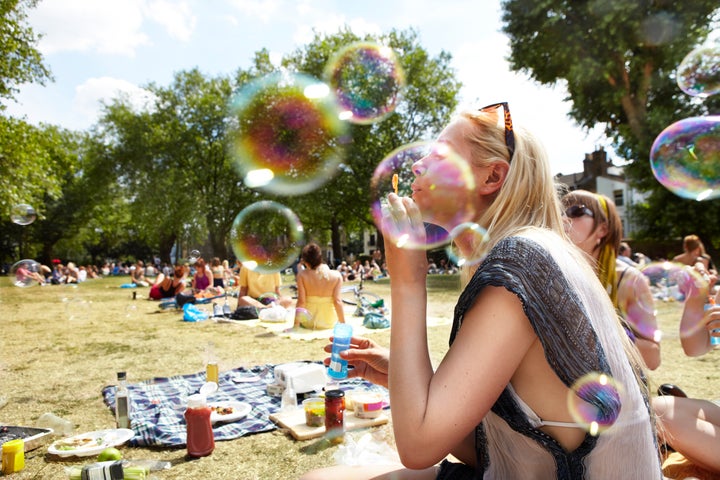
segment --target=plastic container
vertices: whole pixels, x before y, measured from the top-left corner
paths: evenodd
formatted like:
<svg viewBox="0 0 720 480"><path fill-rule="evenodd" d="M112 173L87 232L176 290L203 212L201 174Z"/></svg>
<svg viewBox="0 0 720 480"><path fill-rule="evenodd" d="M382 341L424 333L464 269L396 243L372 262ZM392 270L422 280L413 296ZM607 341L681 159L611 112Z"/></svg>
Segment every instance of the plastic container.
<svg viewBox="0 0 720 480"><path fill-rule="evenodd" d="M219 368L217 362L209 361L206 366L206 382L213 382L219 385Z"/></svg>
<svg viewBox="0 0 720 480"><path fill-rule="evenodd" d="M347 360L341 358L339 354L343 351L349 349L352 333L352 326L345 323L337 323L334 328L333 333L333 343L331 353L330 361L327 372L328 376L335 380L339 380L347 378Z"/></svg>
<svg viewBox="0 0 720 480"><path fill-rule="evenodd" d="M376 418L382 413L383 407L383 399L381 395L374 393L355 393L353 396L353 402L354 414L356 418L372 419Z"/></svg>
<svg viewBox="0 0 720 480"><path fill-rule="evenodd" d="M345 403L344 392L341 390L328 390L325 395L325 416L326 438L332 443L337 444L344 442L344 419Z"/></svg>
<svg viewBox="0 0 720 480"><path fill-rule="evenodd" d="M57 436L69 436L73 433L74 427L73 423L50 412L46 412L37 419L36 425L41 428L51 429L53 434Z"/></svg>
<svg viewBox="0 0 720 480"><path fill-rule="evenodd" d="M4 443L2 446L2 473L5 475L20 471L24 468L25 464L24 457L24 441L21 439L16 439Z"/></svg>
<svg viewBox="0 0 720 480"><path fill-rule="evenodd" d="M191 457L201 457L210 455L213 452L215 445L211 419L212 410L207 404L206 396L217 390L217 384L213 382L208 382L200 389L200 393L188 396L188 402L187 409L184 414L186 425L187 438L186 442L187 446L187 454Z"/></svg>
<svg viewBox="0 0 720 480"><path fill-rule="evenodd" d="M319 427L324 425L325 419L325 403L324 399L317 397L306 398L302 403L305 414L306 425L310 427Z"/></svg>

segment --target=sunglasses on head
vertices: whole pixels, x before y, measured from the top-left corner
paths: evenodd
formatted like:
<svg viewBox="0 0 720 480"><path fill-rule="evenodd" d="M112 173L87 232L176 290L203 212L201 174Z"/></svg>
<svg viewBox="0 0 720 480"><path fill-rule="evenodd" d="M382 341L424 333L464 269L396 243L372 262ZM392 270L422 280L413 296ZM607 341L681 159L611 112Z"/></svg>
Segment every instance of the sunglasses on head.
<svg viewBox="0 0 720 480"><path fill-rule="evenodd" d="M579 218L585 215L589 216L589 217L593 218L594 216L593 212L587 206L583 205L574 205L569 207L565 211L565 215L569 218Z"/></svg>
<svg viewBox="0 0 720 480"><path fill-rule="evenodd" d="M506 102L499 102L487 106L480 109L481 112L489 112L500 107L503 107L504 117L504 126L505 142L509 152L509 164L512 160L515 147L515 139L513 129L513 125L508 103Z"/></svg>

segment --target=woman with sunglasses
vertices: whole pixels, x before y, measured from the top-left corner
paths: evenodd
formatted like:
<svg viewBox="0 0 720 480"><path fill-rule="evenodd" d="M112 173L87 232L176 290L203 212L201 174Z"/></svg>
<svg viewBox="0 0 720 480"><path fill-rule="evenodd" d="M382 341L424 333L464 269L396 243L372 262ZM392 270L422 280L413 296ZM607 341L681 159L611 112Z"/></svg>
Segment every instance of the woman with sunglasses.
<svg viewBox="0 0 720 480"><path fill-rule="evenodd" d="M623 234L622 229L622 222L614 204L608 197L583 190L574 190L562 197L566 230L571 240L590 257L598 277L623 317L628 333L642 356L647 367L654 370L660 366L661 360L660 343L661 337L655 313L653 296L647 279L640 270L631 266L617 258Z"/></svg>
<svg viewBox="0 0 720 480"><path fill-rule="evenodd" d="M475 185L475 222L487 231L487 241L473 243L477 236L455 238L456 245L466 258L483 259L479 264L465 267L466 285L456 305L448 352L437 367L432 364L426 331L427 303L427 255L425 250L406 248L396 239L424 237L423 212L417 205L425 205L443 179L430 177L443 169L431 164L446 161L440 156L427 156L415 163L412 198L388 194L389 208L383 224L387 259L391 281L392 321L390 352L356 337L345 356L370 378L387 381L396 446L403 466L338 466L310 473L303 478L443 479L610 478L662 479L656 438L648 404L648 393L642 382L642 362L623 331L611 301L583 255L567 238L548 160L542 147L526 130L512 128L507 104L498 104L479 111L462 113L442 131L437 141L450 147L469 162ZM582 381L597 375L600 382L611 378L622 387L615 391L594 382L591 388L577 388ZM571 404L603 415L588 422L575 414ZM610 429L597 433L592 424L613 424ZM498 108L504 107L504 126L498 125ZM448 454L460 461L446 461ZM392 232L405 232L394 238Z"/></svg>

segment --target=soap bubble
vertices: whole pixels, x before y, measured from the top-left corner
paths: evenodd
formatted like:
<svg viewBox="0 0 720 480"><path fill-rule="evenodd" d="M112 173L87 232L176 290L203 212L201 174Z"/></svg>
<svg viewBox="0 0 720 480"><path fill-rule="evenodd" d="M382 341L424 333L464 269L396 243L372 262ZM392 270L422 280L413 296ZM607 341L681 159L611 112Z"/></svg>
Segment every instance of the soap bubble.
<svg viewBox="0 0 720 480"><path fill-rule="evenodd" d="M12 207L11 212L11 218L12 222L21 225L28 225L32 223L36 220L37 216L35 209L31 206L27 204L19 204Z"/></svg>
<svg viewBox="0 0 720 480"><path fill-rule="evenodd" d="M489 236L484 228L473 222L467 222L459 225L452 230L449 235L451 242L446 249L449 260L459 267L473 265L480 263L483 259L485 255L478 253L478 248L489 241ZM458 243L466 245L466 250L470 253L463 253L459 248Z"/></svg>
<svg viewBox="0 0 720 480"><path fill-rule="evenodd" d="M459 225L474 219L476 211L475 202L475 181L469 164L447 144L431 142L415 142L396 149L385 157L376 168L370 185L371 201L371 210L376 224L385 235L402 247L430 249L445 245L450 241L450 231ZM398 196L411 196L421 211L426 228L424 238L411 238L402 226L393 223L383 226L383 212L388 211L387 195L393 191L392 179L394 174L398 174ZM413 172L413 165L422 159L422 163L415 166L421 174L417 178Z"/></svg>
<svg viewBox="0 0 720 480"><path fill-rule="evenodd" d="M236 94L231 103L230 112L236 125L230 131L232 160L247 186L271 193L290 195L304 194L318 188L336 174L343 155L344 144L349 142L346 123L339 119L340 113L335 97L327 85L306 75L276 72L249 83Z"/></svg>
<svg viewBox="0 0 720 480"><path fill-rule="evenodd" d="M622 405L621 400L622 386L606 373L592 372L578 379L571 387L567 400L569 410L575 422L585 427L590 434L595 436L605 431L614 425L620 413Z"/></svg>
<svg viewBox="0 0 720 480"><path fill-rule="evenodd" d="M335 54L328 63L324 74L326 81L335 92L342 111L342 118L357 124L368 124L382 120L395 110L399 94L405 83L403 71L393 50L389 47L370 42L356 42L345 47Z"/></svg>
<svg viewBox="0 0 720 480"><path fill-rule="evenodd" d="M720 116L709 116L705 117L691 117L674 123L663 130L653 143L650 154L651 168L656 179L669 190L680 197L700 201L717 198L720 194Z"/></svg>
<svg viewBox="0 0 720 480"><path fill-rule="evenodd" d="M243 267L261 273L272 273L279 272L293 264L299 256L304 240L304 230L298 218L292 210L285 206L272 201L260 201L245 208L237 215L232 225L230 234L232 247L237 258L243 263Z"/></svg>
<svg viewBox="0 0 720 480"><path fill-rule="evenodd" d="M681 62L677 70L677 83L681 90L689 95L704 98L720 92L720 46L703 46L695 49L688 54Z"/></svg>
<svg viewBox="0 0 720 480"><path fill-rule="evenodd" d="M39 284L42 276L41 265L33 259L25 259L17 262L10 268L10 272L15 278L13 284L18 287L28 287Z"/></svg>

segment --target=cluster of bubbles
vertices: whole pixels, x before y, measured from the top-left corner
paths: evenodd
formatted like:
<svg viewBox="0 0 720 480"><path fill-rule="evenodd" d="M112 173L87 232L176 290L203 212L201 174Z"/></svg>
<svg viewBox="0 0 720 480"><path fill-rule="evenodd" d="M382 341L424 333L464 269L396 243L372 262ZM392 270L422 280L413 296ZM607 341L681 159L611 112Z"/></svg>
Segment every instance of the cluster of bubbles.
<svg viewBox="0 0 720 480"><path fill-rule="evenodd" d="M308 193L322 186L340 171L346 148L351 141L350 123L365 125L383 120L395 110L405 81L401 66L393 50L385 46L369 42L358 42L342 47L327 63L322 80L303 74L284 70L272 73L248 83L233 96L229 106L230 116L231 157L235 168L248 187L274 195L299 195ZM290 266L298 256L304 242L304 231L297 215L284 205L269 201L262 201L251 205L240 212L234 220L230 234L231 245L236 256L247 268L263 273L274 273Z"/></svg>
<svg viewBox="0 0 720 480"><path fill-rule="evenodd" d="M655 177L663 186L680 197L700 201L712 199L720 197L720 116L689 117L674 123L663 130L656 138L652 146L650 156L651 167ZM720 92L720 45L704 45L693 50L685 57L677 68L676 77L679 88L688 95L703 99Z"/></svg>

